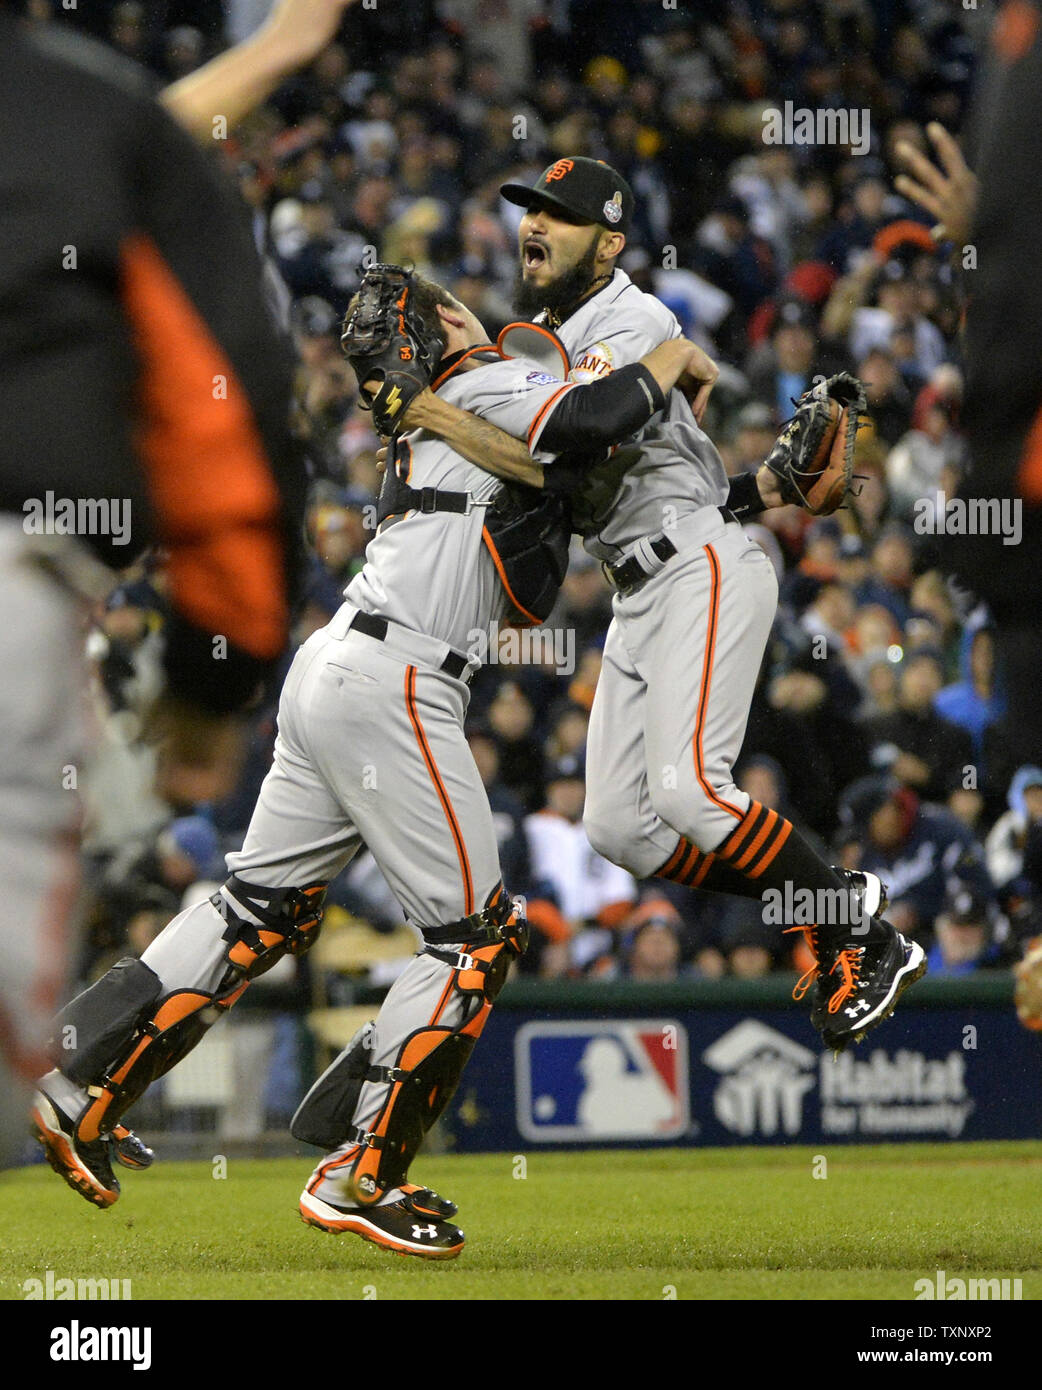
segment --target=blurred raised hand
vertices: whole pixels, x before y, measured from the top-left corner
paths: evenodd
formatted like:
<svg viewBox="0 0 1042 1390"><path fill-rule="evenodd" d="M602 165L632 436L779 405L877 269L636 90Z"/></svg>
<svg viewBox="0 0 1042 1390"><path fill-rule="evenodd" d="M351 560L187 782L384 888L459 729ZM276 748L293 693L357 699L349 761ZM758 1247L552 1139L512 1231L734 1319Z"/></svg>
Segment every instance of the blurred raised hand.
<svg viewBox="0 0 1042 1390"><path fill-rule="evenodd" d="M967 244L976 211L978 196L978 179L968 165L956 141L938 122L930 122L925 131L940 162L940 167L906 141L898 141L894 151L910 173L896 176L895 186L898 191L919 205L937 220L931 234L939 241L950 240L960 248Z"/></svg>

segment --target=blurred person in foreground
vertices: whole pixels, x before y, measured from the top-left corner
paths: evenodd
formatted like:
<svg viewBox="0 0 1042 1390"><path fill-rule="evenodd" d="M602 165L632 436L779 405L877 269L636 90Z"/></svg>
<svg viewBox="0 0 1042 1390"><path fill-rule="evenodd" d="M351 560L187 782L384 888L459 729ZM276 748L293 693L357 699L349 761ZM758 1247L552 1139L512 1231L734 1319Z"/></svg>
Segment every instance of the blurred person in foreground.
<svg viewBox="0 0 1042 1390"><path fill-rule="evenodd" d="M46 26L30 30L0 1L0 372L7 416L21 423L0 442L0 584L9 616L0 635L0 726L4 731L0 856L8 909L0 1010L0 1163L16 1154L28 1081L46 1068L51 1019L65 989L79 876L77 770L87 754L81 657L85 601L99 601L112 586L112 568L122 568L145 546L160 543L169 550L170 606L164 653L166 691L153 712L161 791L177 805L211 799L231 788L242 738L237 715L271 674L288 638L289 612L299 570L298 537L304 478L289 433L290 368L261 294L261 265L239 206L182 128L153 101L143 72L95 43ZM196 93L209 79L202 68L184 79ZM96 1142L114 1153L123 1137L115 1133ZM301 0L284 0L280 16L290 7L302 18ZM54 1131L46 1140L68 1148L68 1139Z"/></svg>
<svg viewBox="0 0 1042 1390"><path fill-rule="evenodd" d="M997 626L1001 658L1008 682L1010 732L1015 762L1037 762L1042 748L1042 705L1037 696L1038 649L1042 634L1042 569L1038 562L1042 525L1042 271L1037 212L1038 163L1036 135L1042 110L1042 12L1038 0L1009 0L998 9L991 28L988 57L977 101L974 152L968 162L953 137L936 121L927 128L937 162L903 142L895 148L907 171L896 186L935 218L934 239L951 242L973 271L965 334L966 380L965 423L972 466L958 493L969 504L1022 509L1021 543L1010 545L997 526L976 527L976 534L950 535L945 546L945 563L988 604Z"/></svg>

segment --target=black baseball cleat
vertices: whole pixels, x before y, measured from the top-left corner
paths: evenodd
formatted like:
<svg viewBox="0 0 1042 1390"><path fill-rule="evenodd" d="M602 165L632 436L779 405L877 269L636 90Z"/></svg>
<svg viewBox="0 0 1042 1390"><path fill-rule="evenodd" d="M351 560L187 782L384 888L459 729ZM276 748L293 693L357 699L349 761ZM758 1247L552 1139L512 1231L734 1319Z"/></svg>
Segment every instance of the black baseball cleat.
<svg viewBox="0 0 1042 1390"><path fill-rule="evenodd" d="M836 950L830 970L820 979L828 994L823 1014L816 1007L812 1014L821 1017L820 1029L825 1045L839 1055L851 1041L860 1043L866 1034L892 1014L902 993L925 974L927 966L926 954L920 944L906 938L887 922L878 919L872 923L872 932L864 944L846 945Z"/></svg>
<svg viewBox="0 0 1042 1390"><path fill-rule="evenodd" d="M299 1209L302 1220L310 1226L334 1234L353 1233L389 1252L434 1260L455 1259L463 1249L465 1237L460 1229L414 1203L414 1197L409 1194L395 1202L369 1208L343 1208L321 1200L306 1190L300 1196Z"/></svg>
<svg viewBox="0 0 1042 1390"><path fill-rule="evenodd" d="M155 1153L135 1134L125 1126L117 1124L106 1138L109 1146L110 1160L127 1168L141 1170L150 1167L155 1159Z"/></svg>
<svg viewBox="0 0 1042 1390"><path fill-rule="evenodd" d="M834 993L835 981L828 979L835 962L837 947L830 948L819 925L785 928L787 933L801 931L814 961L794 987L793 998L799 1002L813 986L811 1022L820 1033L828 1021L828 1005ZM832 866L833 872L843 879L854 895L853 909L849 914L849 925L851 942L855 942L858 935L866 936L872 920L881 916L888 903L888 886L874 873Z"/></svg>
<svg viewBox="0 0 1042 1390"><path fill-rule="evenodd" d="M36 1091L31 1109L31 1132L42 1146L50 1166L84 1199L103 1210L118 1201L120 1185L112 1170L108 1136L86 1144L75 1139L74 1124L43 1092Z"/></svg>
<svg viewBox="0 0 1042 1390"><path fill-rule="evenodd" d="M844 880L857 896L859 917L866 923L873 918L883 916L889 900L887 885L875 874L868 871L849 870L832 865L834 872Z"/></svg>
<svg viewBox="0 0 1042 1390"><path fill-rule="evenodd" d="M431 1216L443 1220L451 1220L458 1213L458 1206L450 1200L442 1198L430 1189L407 1183L402 1183L399 1188L410 1200L413 1209L418 1214Z"/></svg>

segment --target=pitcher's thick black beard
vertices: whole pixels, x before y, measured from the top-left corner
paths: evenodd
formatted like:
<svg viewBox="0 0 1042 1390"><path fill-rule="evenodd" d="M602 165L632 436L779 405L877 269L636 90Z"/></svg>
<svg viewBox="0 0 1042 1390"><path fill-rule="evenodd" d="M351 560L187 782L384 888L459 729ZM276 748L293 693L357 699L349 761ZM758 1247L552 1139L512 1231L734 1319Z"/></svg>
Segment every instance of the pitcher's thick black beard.
<svg viewBox="0 0 1042 1390"><path fill-rule="evenodd" d="M600 232L594 231L588 251L575 266L564 272L548 285L540 287L523 279L523 266L519 265L515 278L514 297L515 312L522 318L530 319L543 310L562 316L571 309L596 279L595 269L596 249Z"/></svg>

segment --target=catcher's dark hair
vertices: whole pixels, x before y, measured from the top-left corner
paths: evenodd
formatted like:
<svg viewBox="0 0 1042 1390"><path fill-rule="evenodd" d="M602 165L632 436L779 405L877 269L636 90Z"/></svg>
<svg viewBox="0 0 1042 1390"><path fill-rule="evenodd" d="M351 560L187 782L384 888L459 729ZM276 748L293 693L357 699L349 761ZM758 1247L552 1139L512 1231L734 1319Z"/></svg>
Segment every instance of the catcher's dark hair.
<svg viewBox="0 0 1042 1390"><path fill-rule="evenodd" d="M426 331L432 340L436 340L440 344L434 364L434 371L438 368L445 349L445 330L437 311L439 305L446 308L457 309L462 307L459 301L441 285L420 275L414 275L412 302L414 309L420 315Z"/></svg>

